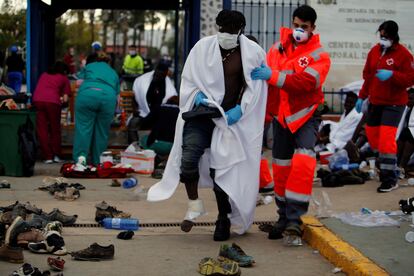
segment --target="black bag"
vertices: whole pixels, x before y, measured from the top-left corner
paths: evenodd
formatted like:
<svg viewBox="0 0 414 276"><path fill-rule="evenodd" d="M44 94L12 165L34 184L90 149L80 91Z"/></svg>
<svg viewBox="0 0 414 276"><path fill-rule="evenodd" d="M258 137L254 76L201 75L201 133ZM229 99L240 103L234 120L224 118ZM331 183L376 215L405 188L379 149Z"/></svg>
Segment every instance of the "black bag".
<svg viewBox="0 0 414 276"><path fill-rule="evenodd" d="M36 160L37 146L36 135L35 131L34 126L29 116L27 116L26 123L20 126L18 130L19 144L19 152L21 156L22 160L23 176L28 177L34 175L34 167Z"/></svg>
<svg viewBox="0 0 414 276"><path fill-rule="evenodd" d="M210 118L208 119L214 118L218 118L222 116L222 115L218 108L211 107L202 105L200 104L201 105L197 106L190 111L189 111L182 113L182 118L185 122L186 121L196 118Z"/></svg>

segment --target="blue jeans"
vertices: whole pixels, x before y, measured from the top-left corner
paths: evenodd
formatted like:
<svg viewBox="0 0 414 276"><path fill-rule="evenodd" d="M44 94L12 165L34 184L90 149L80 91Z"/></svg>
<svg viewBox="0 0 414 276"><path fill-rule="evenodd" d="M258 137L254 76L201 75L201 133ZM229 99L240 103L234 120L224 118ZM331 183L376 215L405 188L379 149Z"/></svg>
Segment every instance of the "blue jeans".
<svg viewBox="0 0 414 276"><path fill-rule="evenodd" d="M195 118L185 122L183 133L182 153L181 166L181 172L180 176L181 182L185 183L188 195L191 200L191 197L198 198L197 189L197 185L199 178L199 162L205 150L210 147L213 133L215 126L214 122L208 118ZM218 210L218 219L227 219L227 214L231 213L231 207L228 195L214 182L215 170L210 168L210 175L214 183L214 187L213 189L216 197Z"/></svg>
<svg viewBox="0 0 414 276"><path fill-rule="evenodd" d="M8 81L7 84L10 87L14 90L16 94L20 92L23 78L23 74L20 72L9 72L7 76Z"/></svg>
<svg viewBox="0 0 414 276"><path fill-rule="evenodd" d="M181 168L181 175L180 173L181 182L185 183L198 182L199 176L199 162L201 157L204 153L205 149L209 148L211 144L212 134L215 127L214 123L211 119L207 118L195 118L186 122L184 126L183 135L182 151Z"/></svg>

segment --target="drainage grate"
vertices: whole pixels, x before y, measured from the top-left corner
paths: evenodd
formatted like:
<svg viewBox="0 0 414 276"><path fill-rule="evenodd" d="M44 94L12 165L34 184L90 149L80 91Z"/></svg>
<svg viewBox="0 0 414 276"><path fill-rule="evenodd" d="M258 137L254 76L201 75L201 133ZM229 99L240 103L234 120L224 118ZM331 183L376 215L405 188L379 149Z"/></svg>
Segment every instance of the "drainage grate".
<svg viewBox="0 0 414 276"><path fill-rule="evenodd" d="M139 228L154 228L173 227L180 227L181 223L179 222L173 222L171 223L143 223L139 224ZM96 223L79 223L72 225L66 227L81 228L100 228L101 226L100 224ZM216 222L197 222L193 225L196 226L214 226ZM272 224L275 222L273 221L256 221L252 223L255 225Z"/></svg>

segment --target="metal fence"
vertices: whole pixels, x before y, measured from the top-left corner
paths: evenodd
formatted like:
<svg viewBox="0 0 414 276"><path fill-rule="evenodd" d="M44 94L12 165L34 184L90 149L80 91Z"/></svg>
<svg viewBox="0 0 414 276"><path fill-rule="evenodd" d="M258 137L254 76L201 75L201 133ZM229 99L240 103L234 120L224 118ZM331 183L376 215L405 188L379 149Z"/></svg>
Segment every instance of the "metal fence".
<svg viewBox="0 0 414 276"><path fill-rule="evenodd" d="M266 0L256 0L244 1L232 0L232 9L240 11L245 15L246 23L245 34L253 35L258 41L261 46L267 51L275 42L279 40L279 30L281 26L290 27L292 20L292 13L297 7L306 3L305 0L290 1L286 0L276 0L272 1Z"/></svg>

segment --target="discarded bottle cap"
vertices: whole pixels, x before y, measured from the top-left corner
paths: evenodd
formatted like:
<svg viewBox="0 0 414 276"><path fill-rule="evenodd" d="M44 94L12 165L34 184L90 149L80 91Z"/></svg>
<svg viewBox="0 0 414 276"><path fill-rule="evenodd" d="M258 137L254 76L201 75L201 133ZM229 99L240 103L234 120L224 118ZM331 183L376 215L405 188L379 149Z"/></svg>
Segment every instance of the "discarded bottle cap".
<svg viewBox="0 0 414 276"><path fill-rule="evenodd" d="M406 233L405 238L407 242L412 243L414 242L414 232L412 231L410 231Z"/></svg>

